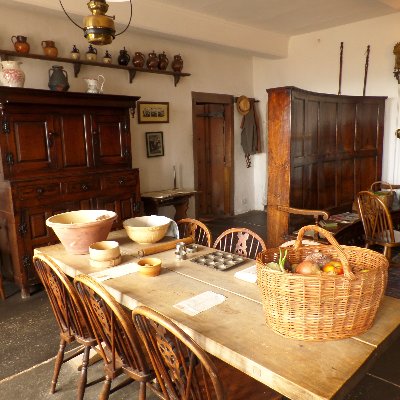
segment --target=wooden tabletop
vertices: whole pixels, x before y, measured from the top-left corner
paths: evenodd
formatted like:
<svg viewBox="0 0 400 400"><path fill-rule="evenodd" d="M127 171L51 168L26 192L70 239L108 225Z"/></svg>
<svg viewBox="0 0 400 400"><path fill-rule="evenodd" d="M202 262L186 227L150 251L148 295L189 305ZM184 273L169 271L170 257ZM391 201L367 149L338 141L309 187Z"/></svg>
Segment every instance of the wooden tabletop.
<svg viewBox="0 0 400 400"><path fill-rule="evenodd" d="M102 282L119 302L131 309L141 304L151 307L173 319L207 351L291 399L341 399L364 375L378 356L399 334L400 312L400 300L385 297L372 328L360 336L341 340L317 342L299 341L285 338L273 332L265 323L260 297L257 285L234 278L234 272L255 264L254 260L250 260L234 269L222 272L206 268L192 262L191 258L214 250L201 247L199 251L190 256L188 260L179 261L175 259L173 250L157 254L163 261L162 275L154 278L148 278L135 273ZM54 258L68 275L74 276L80 273L91 273L97 270L89 266L89 255L69 255L61 244L36 249L34 253L44 253ZM173 306L179 302L209 290L227 297L223 303L195 316L189 316ZM132 242L126 236L124 231L111 232L109 239L116 240L120 243L123 263L135 261L137 252L142 246Z"/></svg>

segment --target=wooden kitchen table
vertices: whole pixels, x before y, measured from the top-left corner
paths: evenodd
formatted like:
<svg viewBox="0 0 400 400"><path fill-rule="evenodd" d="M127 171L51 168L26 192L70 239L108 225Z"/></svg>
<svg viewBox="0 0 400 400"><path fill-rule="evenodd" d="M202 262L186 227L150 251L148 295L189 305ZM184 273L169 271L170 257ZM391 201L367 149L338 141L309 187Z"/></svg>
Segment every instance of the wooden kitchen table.
<svg viewBox="0 0 400 400"><path fill-rule="evenodd" d="M342 399L361 379L381 353L399 336L400 310L400 300L385 297L377 315L376 321L372 328L360 336L341 340L317 342L300 341L285 338L275 333L266 325L257 285L234 278L234 272L255 264L255 260L249 260L233 270L215 271L194 263L189 259L215 250L201 246L199 251L182 261L176 260L173 250L156 254L163 262L162 274L154 279L134 273L102 282L121 304L131 309L143 304L153 308L171 318L207 351L291 399ZM52 257L71 278L78 274L96 272L95 268L89 267L89 255L69 255L61 244L35 249L36 254L46 254ZM189 316L173 306L181 301L210 290L227 297L223 303L195 316ZM137 262L137 251L143 247L129 240L123 230L110 233L109 239L116 240L120 243L123 263Z"/></svg>

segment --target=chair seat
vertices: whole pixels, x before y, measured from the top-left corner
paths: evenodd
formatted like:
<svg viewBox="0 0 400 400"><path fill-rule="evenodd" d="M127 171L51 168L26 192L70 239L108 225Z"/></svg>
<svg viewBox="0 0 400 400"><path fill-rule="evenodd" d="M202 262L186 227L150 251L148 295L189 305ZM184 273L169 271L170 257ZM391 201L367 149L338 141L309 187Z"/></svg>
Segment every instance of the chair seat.
<svg viewBox="0 0 400 400"><path fill-rule="evenodd" d="M213 356L210 356L217 368L221 381L224 382L224 387L226 394L226 399L233 400L278 400L282 399L282 395L265 385L219 359Z"/></svg>
<svg viewBox="0 0 400 400"><path fill-rule="evenodd" d="M394 242L388 241L387 238L390 237L390 231L386 230L385 230L379 239L377 237L369 240L373 241L378 242L380 238L381 243L390 244L395 246L399 245L400 247L400 231L395 230L393 231L394 235Z"/></svg>

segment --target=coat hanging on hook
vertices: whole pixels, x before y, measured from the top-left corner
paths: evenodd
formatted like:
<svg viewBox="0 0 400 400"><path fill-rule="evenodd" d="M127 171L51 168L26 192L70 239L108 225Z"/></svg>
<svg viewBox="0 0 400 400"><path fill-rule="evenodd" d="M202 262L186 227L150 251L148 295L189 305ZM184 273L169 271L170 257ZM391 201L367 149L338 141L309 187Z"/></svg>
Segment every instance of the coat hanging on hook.
<svg viewBox="0 0 400 400"><path fill-rule="evenodd" d="M244 96L240 96L237 101L238 110L243 116L241 124L242 131L241 134L241 145L245 154L246 165L247 169L251 167L250 155L255 154L261 151L261 144L259 124L258 117L255 105L256 100L248 98Z"/></svg>

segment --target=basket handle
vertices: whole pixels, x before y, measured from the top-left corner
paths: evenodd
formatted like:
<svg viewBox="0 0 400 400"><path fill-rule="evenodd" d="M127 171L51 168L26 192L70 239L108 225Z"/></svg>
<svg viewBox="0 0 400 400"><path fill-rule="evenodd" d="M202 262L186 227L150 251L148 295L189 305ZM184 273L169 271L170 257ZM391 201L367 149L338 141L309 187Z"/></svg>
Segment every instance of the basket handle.
<svg viewBox="0 0 400 400"><path fill-rule="evenodd" d="M383 181L376 181L371 184L370 191L373 192L374 192L374 186L377 184L381 184L381 185L383 184L389 186L389 189L392 194L393 192L393 188L391 184L387 182Z"/></svg>
<svg viewBox="0 0 400 400"><path fill-rule="evenodd" d="M336 248L338 253L338 257L342 264L343 268L344 276L349 279L353 279L356 277L351 270L349 264L347 257L343 250L339 244L330 232L322 228L317 225L308 225L304 226L299 230L297 238L293 247L294 252L295 251L300 248L302 244L302 240L304 235L307 230L312 230L316 231L321 234L328 240L329 244Z"/></svg>

